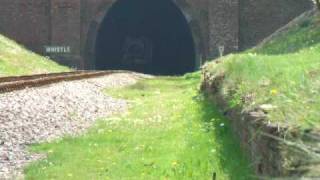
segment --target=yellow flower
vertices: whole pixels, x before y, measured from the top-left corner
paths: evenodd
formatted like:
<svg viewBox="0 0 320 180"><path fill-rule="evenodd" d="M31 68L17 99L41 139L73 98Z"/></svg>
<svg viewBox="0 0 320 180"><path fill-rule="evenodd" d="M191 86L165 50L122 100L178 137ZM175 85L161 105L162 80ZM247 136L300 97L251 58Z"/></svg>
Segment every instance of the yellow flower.
<svg viewBox="0 0 320 180"><path fill-rule="evenodd" d="M270 91L271 95L275 95L274 96L278 94L278 90L277 89L273 89Z"/></svg>
<svg viewBox="0 0 320 180"><path fill-rule="evenodd" d="M173 168L174 167L178 165L178 162L177 161L173 161L172 164Z"/></svg>

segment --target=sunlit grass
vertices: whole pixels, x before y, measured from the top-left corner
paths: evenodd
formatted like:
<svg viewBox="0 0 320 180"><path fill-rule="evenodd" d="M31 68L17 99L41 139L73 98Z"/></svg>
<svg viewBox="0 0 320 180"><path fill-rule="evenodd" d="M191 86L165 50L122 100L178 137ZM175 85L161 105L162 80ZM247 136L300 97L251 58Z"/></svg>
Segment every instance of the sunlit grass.
<svg viewBox="0 0 320 180"><path fill-rule="evenodd" d="M312 47L320 43L320 14L318 11L318 14L314 15L305 16L296 24L290 28L286 31L280 33L262 46L259 46L250 50L252 52L260 54L274 55L278 54L279 55L294 53L296 53L306 48Z"/></svg>
<svg viewBox="0 0 320 180"><path fill-rule="evenodd" d="M0 76L20 75L31 74L45 73L52 72L56 72L69 71L70 69L66 67L59 65L51 60L44 57L38 55L32 52L27 50L13 41L1 35L0 36Z"/></svg>
<svg viewBox="0 0 320 180"><path fill-rule="evenodd" d="M245 109L252 110L263 104L270 104L275 108L268 113L269 118L273 123L277 123L291 127L310 128L320 128L320 52L320 15L305 20L269 42L261 47L252 49L246 52L227 56L222 59L223 63L217 64L214 63L208 64L207 69L214 74L225 73L225 79L222 85L222 92L229 98L231 106L241 106Z"/></svg>
<svg viewBox="0 0 320 180"><path fill-rule="evenodd" d="M122 89L108 89L106 93L118 98L127 99L131 105L130 112L103 120L86 135L76 138L66 138L59 142L32 146L34 151L48 153L48 159L34 164L26 169L26 179L180 179L211 179L214 173L218 179L250 179L251 171L247 160L240 149L237 139L233 136L229 124L217 110L215 106L205 100L198 92L199 74L194 74L183 77L165 77L145 80L135 85Z"/></svg>

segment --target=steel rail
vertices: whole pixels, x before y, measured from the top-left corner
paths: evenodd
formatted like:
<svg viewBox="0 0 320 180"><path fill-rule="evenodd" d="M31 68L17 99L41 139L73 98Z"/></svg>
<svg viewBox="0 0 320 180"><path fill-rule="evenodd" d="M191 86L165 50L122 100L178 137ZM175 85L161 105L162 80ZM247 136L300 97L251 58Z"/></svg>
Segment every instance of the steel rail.
<svg viewBox="0 0 320 180"><path fill-rule="evenodd" d="M40 74L24 76L20 76L2 77L0 79L0 93L3 93L10 92L27 88L44 86L45 85L52 84L64 81L69 81L85 79L91 78L108 75L116 73L130 73L130 71L114 70L109 70L107 71L76 71L68 72L56 73Z"/></svg>

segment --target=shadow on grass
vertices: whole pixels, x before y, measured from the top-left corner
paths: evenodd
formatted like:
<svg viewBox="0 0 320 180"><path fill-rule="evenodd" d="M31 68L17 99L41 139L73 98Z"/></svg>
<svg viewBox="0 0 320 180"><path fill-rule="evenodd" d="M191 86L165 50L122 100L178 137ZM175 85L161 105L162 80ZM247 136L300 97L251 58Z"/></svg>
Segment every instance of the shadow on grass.
<svg viewBox="0 0 320 180"><path fill-rule="evenodd" d="M240 146L239 139L233 134L230 123L218 110L219 109L215 104L211 102L202 95L198 96L197 101L201 108L201 121L207 126L209 131L215 136L216 144L220 145L216 149L218 155L218 159L216 159L222 167L222 171L226 174L228 174L230 179L245 180L251 179L255 179L252 168L250 167L249 158L241 148Z"/></svg>

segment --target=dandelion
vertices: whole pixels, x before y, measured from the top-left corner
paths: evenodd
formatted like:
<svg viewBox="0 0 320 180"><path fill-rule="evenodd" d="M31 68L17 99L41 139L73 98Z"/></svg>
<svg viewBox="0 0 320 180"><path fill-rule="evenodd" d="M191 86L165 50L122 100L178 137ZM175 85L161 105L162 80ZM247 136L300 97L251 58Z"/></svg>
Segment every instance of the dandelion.
<svg viewBox="0 0 320 180"><path fill-rule="evenodd" d="M66 176L71 177L73 177L73 175L74 174L70 173Z"/></svg>
<svg viewBox="0 0 320 180"><path fill-rule="evenodd" d="M274 96L278 94L278 90L277 89L273 89L269 92L272 93L270 94Z"/></svg>
<svg viewBox="0 0 320 180"><path fill-rule="evenodd" d="M172 164L173 167L175 167L179 164L178 163L177 161L173 161Z"/></svg>

